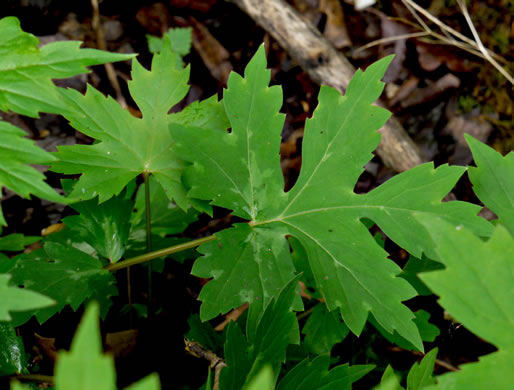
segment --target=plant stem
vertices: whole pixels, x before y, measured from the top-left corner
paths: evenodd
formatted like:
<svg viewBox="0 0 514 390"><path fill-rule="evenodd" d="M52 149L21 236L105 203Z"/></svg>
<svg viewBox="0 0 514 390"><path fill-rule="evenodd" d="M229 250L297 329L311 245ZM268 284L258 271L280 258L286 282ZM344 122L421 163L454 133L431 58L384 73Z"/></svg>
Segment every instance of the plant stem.
<svg viewBox="0 0 514 390"><path fill-rule="evenodd" d="M146 227L146 248L147 252L152 252L151 233L151 217L150 198L149 177L149 173L145 172L143 175L144 179L145 191L145 205ZM152 300L152 274L153 270L152 263L148 263L148 297L149 307L151 306Z"/></svg>
<svg viewBox="0 0 514 390"><path fill-rule="evenodd" d="M14 375L10 378L13 378L19 380L36 381L41 382L54 383L54 377L52 376L36 374L21 374L19 375Z"/></svg>
<svg viewBox="0 0 514 390"><path fill-rule="evenodd" d="M200 245L216 239L215 235L210 235L212 236L205 237L185 243L141 255L133 258L121 261L117 263L111 264L103 268L112 272L129 267L133 265L138 264L145 262L174 253L197 247Z"/></svg>

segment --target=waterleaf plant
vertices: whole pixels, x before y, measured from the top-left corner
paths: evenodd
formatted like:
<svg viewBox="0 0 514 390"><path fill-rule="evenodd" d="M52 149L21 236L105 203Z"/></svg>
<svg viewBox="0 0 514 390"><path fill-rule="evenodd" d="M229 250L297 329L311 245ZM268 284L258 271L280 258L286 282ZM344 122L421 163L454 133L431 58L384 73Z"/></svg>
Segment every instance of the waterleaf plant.
<svg viewBox="0 0 514 390"><path fill-rule="evenodd" d="M387 259L387 253L377 245L361 220L367 218L375 222L391 239L418 257L423 253L437 259L430 236L413 216L417 212L443 217L483 235L490 234L490 224L476 216L480 207L462 202L440 202L464 172L464 168L444 165L434 169L432 163L427 163L395 177L368 194L358 195L353 192L354 185L381 139L377 131L391 114L372 104L382 92L383 84L380 80L393 57L387 57L370 66L365 72L357 71L344 96L331 87L322 87L319 96L319 105L305 128L302 168L297 182L289 192L283 192L284 183L279 161L280 135L285 115L278 113L283 102L280 86L269 87L270 73L266 68L265 49L261 47L246 69L244 78L231 73L224 96L224 104L231 127L231 132L175 126L170 129L177 144L178 153L193 164L186 170L185 179L190 188L188 196L209 200L211 204L233 210L234 214L250 221L217 234L218 242L206 244L198 249L204 256L196 261L192 274L212 279L201 292L201 318L207 320L249 301L266 303L295 271L285 236L291 235L297 238L306 250L311 271L330 311L339 310L347 326L357 335L361 332L370 312L381 326L390 333L396 332L419 349L423 349L419 333L413 321L414 315L402 302L416 295L415 290L403 279L396 276L402 271L397 265Z"/></svg>
<svg viewBox="0 0 514 390"><path fill-rule="evenodd" d="M467 168L427 163L396 176L366 194L355 194L354 187L381 138L377 131L391 114L373 104L383 91L382 78L392 58L386 57L356 73L344 94L326 86L320 89L319 105L305 126L300 176L291 190L285 192L279 153L283 123L281 87L271 86L264 47L259 48L242 76L232 73L221 101L215 96L180 109L188 90L189 68L183 68L182 58L189 50L190 31L169 32L160 42L149 71L134 59L129 90L142 115L138 118L90 85L85 95L74 90L57 88L51 80L86 72L85 66L126 59L130 56L79 48L78 42L61 42L37 48L38 39L22 31L17 18L0 18L0 109L34 117L41 112L60 113L79 131L95 139L92 145L61 146L51 155L24 137L24 131L0 120L0 183L23 197L33 195L56 202L71 202L76 214L66 217L56 231L28 250L39 238L13 234L0 237L0 373L32 380L25 355L22 325L34 316L41 324L66 308L88 307L69 352L61 352L53 377L39 375L37 379L55 384L56 389L116 388L113 360L102 354L98 317L105 318L118 291L115 271L159 258L171 258L183 262L197 255L191 273L207 280L200 294L201 312L190 317L188 335L224 364L207 376L206 388L237 389L349 389L375 366L337 361L330 353L343 339L372 333L403 349L423 351L425 342L436 342L439 331L426 310L411 311L409 300L417 295L439 295L439 304L466 328L499 349L456 372L433 376L438 350L433 349L403 377L386 362L375 362L386 368L379 389L476 388L508 388L512 379L514 305L512 252L514 227L514 154L503 156L471 137L467 137L477 166L468 168L469 177L480 200L499 217L493 224L478 216L480 206L458 201L442 201ZM212 207L227 209L240 221L210 236L188 235L188 227L203 212L212 213ZM370 232L374 225L412 256L403 272ZM57 173L79 176L72 184L63 181L68 198L57 194L31 164L48 164ZM219 334L207 321L248 303L249 311ZM129 389L160 389L157 375L150 375ZM148 306L136 303L150 315L154 313L150 288ZM28 388L15 380L10 389ZM7 222L0 212L0 226Z"/></svg>

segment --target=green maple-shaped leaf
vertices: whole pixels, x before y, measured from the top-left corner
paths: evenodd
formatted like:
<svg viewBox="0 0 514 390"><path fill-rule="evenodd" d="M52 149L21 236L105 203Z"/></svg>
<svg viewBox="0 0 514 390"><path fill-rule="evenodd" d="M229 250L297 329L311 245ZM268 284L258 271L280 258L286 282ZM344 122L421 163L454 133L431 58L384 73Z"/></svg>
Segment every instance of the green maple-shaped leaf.
<svg viewBox="0 0 514 390"><path fill-rule="evenodd" d="M0 18L0 34L3 38L0 42L0 110L5 111L11 110L27 116L36 117L40 111L60 114L67 109L60 98L56 87L51 80L65 78L88 72L87 66L129 59L135 56L133 55L111 53L92 49L79 49L81 42L73 41L54 42L38 48L39 41L34 35L21 31L19 20L15 17Z"/></svg>
<svg viewBox="0 0 514 390"><path fill-rule="evenodd" d="M433 372L438 350L439 349L435 348L425 355L420 363L416 362L411 368L408 374L407 381L407 390L420 390L429 385L434 384Z"/></svg>
<svg viewBox="0 0 514 390"><path fill-rule="evenodd" d="M377 132L390 115L387 111L372 104L383 90L382 77L392 57L386 58L370 66L365 72L357 71L344 96L332 88L322 87L319 94L319 106L305 128L302 169L295 187L286 194L279 159L280 135L285 115L279 113L282 102L280 86L269 87L270 73L266 68L265 49L261 47L246 69L244 78L234 73L230 76L223 100L232 129L231 133L175 126L171 129L182 157L192 163L184 175L192 197L211 200L212 204L234 210L234 214L251 222L216 234L218 241L206 244L198 249L205 256L196 262L192 272L196 275L212 279L200 293L202 320L212 318L246 302L266 301L295 273L285 235L297 237L305 249L318 288L324 297L329 310L339 310L347 326L357 335L361 332L370 311L389 334L395 331L421 350L422 343L411 312L402 302L414 296L416 291L404 280L397 277L401 269L387 258L387 253L378 246L361 219L367 218L375 222L394 241L414 255L421 256L422 252L435 259L431 240L426 231L412 216L414 212L421 211L429 215L441 215L453 222L465 225L486 236L490 231L489 223L476 216L479 207L461 202L440 203L463 173L464 168L444 166L434 169L432 164L425 164L395 177L368 194L358 195L352 189L379 142L380 136Z"/></svg>
<svg viewBox="0 0 514 390"><path fill-rule="evenodd" d="M305 336L304 341L303 339L304 346L309 353L318 354L329 353L334 345L344 340L347 335L349 330L342 321L340 315L335 312L329 312L324 304L317 304L316 306L303 327L302 332Z"/></svg>
<svg viewBox="0 0 514 390"><path fill-rule="evenodd" d="M510 233L514 235L514 152L510 152L504 157L493 149L475 139L471 136L465 134L466 139L472 151L473 157L477 167L468 167L468 174L473 186L474 191L482 202L494 212L498 215L500 221L506 226Z"/></svg>
<svg viewBox="0 0 514 390"><path fill-rule="evenodd" d="M44 308L55 304L55 301L37 292L25 289L15 286L9 286L8 284L11 276L7 274L0 274L0 321L10 321L11 319L9 312L20 312Z"/></svg>
<svg viewBox="0 0 514 390"><path fill-rule="evenodd" d="M175 69L175 55L166 44L161 53L154 55L151 72L147 70L134 59L132 69L132 79L129 83L129 89L142 114L141 119L132 116L129 111L125 110L112 98L106 98L90 85L85 96L74 90L62 90L64 101L74 110L63 114L70 122L73 127L100 142L90 145L60 146L55 154L59 160L52 165L52 170L67 174L82 174L71 195L72 198L89 199L98 195L100 203L119 193L133 178L142 173L153 174L164 189L169 199L174 199L182 208L186 208L187 202L181 180L183 163L174 152L175 143L168 129L170 123L180 123L179 119L168 113L170 109L182 100L188 91L189 68L183 69ZM219 103L209 100L204 104L199 104L206 109L206 115L219 115Z"/></svg>
<svg viewBox="0 0 514 390"><path fill-rule="evenodd" d="M327 390L331 389L348 390L352 389L352 384L361 378L373 369L374 365L358 365L350 366L347 364L339 365L329 370L330 362L330 355L320 355L311 360L308 358L299 363L282 378L277 386L277 390L305 390L318 389Z"/></svg>
<svg viewBox="0 0 514 390"><path fill-rule="evenodd" d="M38 49L39 40L33 35L22 31L18 19L13 16L0 19L0 100L0 111L11 110L32 117L37 117L40 111L60 113L68 110L59 95L57 87L53 84L52 79L65 78L88 72L87 66L129 59L132 55L110 53L92 49L80 49L80 42L71 41L50 43ZM26 132L0 120L0 192L4 185L26 199L31 194L45 199L61 203L65 200L57 194L44 181L45 176L28 164L48 164L55 161L55 157L34 145L32 141L23 138ZM6 223L0 208L0 226Z"/></svg>
<svg viewBox="0 0 514 390"><path fill-rule="evenodd" d="M298 281L298 276L290 281L276 294L276 298L271 300L257 319L252 319L249 313L247 322L255 322L247 325L247 333L246 338L237 325L230 324L226 333L225 352L225 358L227 365L220 373L220 388L227 389L240 389L248 386L252 379L256 377L261 370L267 366L271 368L273 373L273 383L275 383L280 371L281 364L286 360L286 349L292 338L297 341L299 337L296 317L291 310L295 294L295 288ZM290 338L290 331L297 334Z"/></svg>
<svg viewBox="0 0 514 390"><path fill-rule="evenodd" d="M70 305L73 310L77 310L81 304L89 300L94 299L102 303L102 315L105 316L111 303L110 297L117 295L116 281L113 275L104 269L101 261L73 247L70 239L63 243L48 241L44 244L44 248L28 254L23 254L3 263L0 272L5 272L11 274L13 283L47 296L46 305L33 305L22 310L33 309L29 311L20 313L13 313L13 326L18 326L29 320L34 314L39 322L43 323L56 313L62 310L65 305ZM37 308L41 306L47 306L49 297L57 304L46 308ZM21 290L22 294L29 291Z"/></svg>
<svg viewBox="0 0 514 390"><path fill-rule="evenodd" d="M497 347L498 351L481 358L479 362L462 365L460 372L450 373L437 377L438 389L482 389L486 388L509 389L514 382L514 372L511 367L514 360L514 264L512 253L514 238L501 224L497 226L491 238L485 242L460 225L456 227L442 220L420 215L416 216L427 228L433 238L440 261L445 265L446 269L419 275L422 279L440 298L440 303L452 316L469 330Z"/></svg>
<svg viewBox="0 0 514 390"><path fill-rule="evenodd" d="M25 352L23 341L21 336L17 336L15 328L7 323L0 323L0 376L11 375L17 373L23 373L27 368L27 356Z"/></svg>
<svg viewBox="0 0 514 390"><path fill-rule="evenodd" d="M31 193L42 198L61 203L65 200L54 191L45 181L45 176L28 164L48 164L55 161L55 156L36 146L33 141L23 137L27 134L23 130L8 123L0 120L0 191L4 186L15 192L22 197L28 198ZM0 210L0 226L6 225L1 209Z"/></svg>
<svg viewBox="0 0 514 390"><path fill-rule="evenodd" d="M423 310L418 310L420 311L415 312L415 319L413 320L417 327L419 331L421 339L428 342L433 342L440 333L439 328L428 321L430 317L429 313ZM386 339L404 349L409 350L413 350L417 349L410 343L396 333L391 334L384 330L372 317L370 321L379 331Z"/></svg>

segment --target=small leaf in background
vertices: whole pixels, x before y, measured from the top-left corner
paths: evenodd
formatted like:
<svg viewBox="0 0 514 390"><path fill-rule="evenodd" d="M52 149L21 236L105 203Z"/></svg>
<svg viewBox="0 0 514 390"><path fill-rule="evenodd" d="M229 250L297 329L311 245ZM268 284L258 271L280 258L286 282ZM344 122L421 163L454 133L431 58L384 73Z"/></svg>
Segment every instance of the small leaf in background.
<svg viewBox="0 0 514 390"><path fill-rule="evenodd" d="M230 122L228 121L222 101L219 101L216 95L202 101L195 101L181 111L169 116L169 123L192 127L196 127L215 130L216 131L223 131L230 128Z"/></svg>
<svg viewBox="0 0 514 390"><path fill-rule="evenodd" d="M162 51L163 45L167 44L171 45L171 49L176 55L177 60L176 64L177 68L182 68L184 64L181 58L190 53L192 41L192 29L189 27L185 28L171 28L166 32L162 38L160 38L150 35L146 35L149 51L154 54Z"/></svg>
<svg viewBox="0 0 514 390"><path fill-rule="evenodd" d="M399 276L403 278L409 282L416 290L419 295L423 296L427 296L433 294L430 290L421 280L418 275L420 273L443 269L445 267L440 263L429 259L424 255L420 258L410 255L407 263L403 269L403 272Z"/></svg>
<svg viewBox="0 0 514 390"><path fill-rule="evenodd" d="M194 314L189 317L188 322L189 330L185 337L189 340L197 342L201 345L208 350L215 352L222 351L223 344L224 338L222 334L215 331L212 327L208 322L202 322L198 314Z"/></svg>
<svg viewBox="0 0 514 390"><path fill-rule="evenodd" d="M45 176L29 164L48 164L57 159L53 155L35 145L33 141L23 137L27 134L22 130L4 121L0 120L0 154L2 157L0 160L0 192L4 186L15 192L20 196L27 199L32 194L48 200L61 203L66 202L66 200L55 192L45 181ZM5 226L6 223L0 207L0 226ZM0 109L1 107L1 90L0 92ZM1 87L1 75L0 77L0 89Z"/></svg>
<svg viewBox="0 0 514 390"><path fill-rule="evenodd" d="M426 342L433 342L440 333L439 328L429 322L430 315L431 314L423 310L414 312L415 316L414 322L416 325L419 331L421 339ZM392 343L397 345L406 350L415 350L416 347L396 333L390 334L384 328L379 325L373 317L370 317L370 321L384 337Z"/></svg>
<svg viewBox="0 0 514 390"><path fill-rule="evenodd" d="M0 110L6 112L10 110L28 116L37 118L40 111L61 114L67 108L60 98L52 79L61 79L88 72L87 66L131 59L136 54L119 54L106 52L93 49L80 49L81 42L73 41L63 41L51 43L38 48L39 41L34 35L21 31L19 20L15 17L0 18L0 31L2 31L2 40L0 44Z"/></svg>
<svg viewBox="0 0 514 390"><path fill-rule="evenodd" d="M407 379L407 390L420 390L429 385L435 383L433 376L435 362L437 355L438 350L436 347L424 356L420 363L416 362L411 368L408 374Z"/></svg>
<svg viewBox="0 0 514 390"><path fill-rule="evenodd" d="M199 213L190 207L188 208L187 213L176 205L173 201L169 200L161 184L151 175L149 179L150 197L151 223L152 233L161 236L177 234L181 233L193 222L197 220ZM132 230L146 229L145 202L145 185L143 182L137 192L134 208L134 212L131 217Z"/></svg>
<svg viewBox="0 0 514 390"><path fill-rule="evenodd" d="M103 262L71 246L71 239L68 245L50 241L45 243L43 249L38 250L31 253L18 255L10 261L10 266L2 271L12 275L12 282L16 285L21 285L25 288L45 295L57 302L54 306L42 309L31 306L31 311L13 314L12 326L18 326L28 321L33 314L41 324L63 309L65 305L70 305L75 312L83 302L93 299L101 302L102 308L102 316L106 315L111 303L110 297L117 295L116 280L110 272L103 270ZM29 291L17 289L22 293L29 293ZM15 307L22 307L17 303ZM7 299L10 305L11 300Z"/></svg>
<svg viewBox="0 0 514 390"><path fill-rule="evenodd" d="M161 388L159 377L156 373L153 373L133 384L124 389L126 390L160 390Z"/></svg>
<svg viewBox="0 0 514 390"><path fill-rule="evenodd" d="M27 369L27 365L25 351L23 341L21 337L17 336L14 328L8 324L4 323L0 323L0 376L5 376L17 373L24 373Z"/></svg>
<svg viewBox="0 0 514 390"><path fill-rule="evenodd" d="M374 390L403 390L405 389L401 386L399 377L395 373L392 367L388 365L381 379L380 385L374 388Z"/></svg>
<svg viewBox="0 0 514 390"><path fill-rule="evenodd" d="M23 286L22 282L15 276L13 279L14 286L9 286L9 280L11 279L11 275L3 273L0 276L0 321L11 321L12 317L8 312L24 312L36 310L50 306L54 306L56 302L51 298L39 293L37 289L24 289L25 287L29 288L31 286ZM2 263L3 268L0 272L9 272L8 263ZM25 313L18 313L18 315L25 315ZM53 310L51 309L41 309L44 310Z"/></svg>
<svg viewBox="0 0 514 390"><path fill-rule="evenodd" d="M389 112L372 104L383 91L382 77L393 57L388 57L356 72L344 96L331 87L322 87L319 94L319 105L311 119L307 120L303 139L302 168L295 186L285 194L279 152L284 115L280 113L282 98L280 86L269 87L270 73L266 68L265 50L262 45L246 68L244 78L232 72L222 101L231 124L231 132L177 126L170 127L180 156L192 164L185 170L184 179L191 197L208 200L214 205L232 210L235 215L251 221L248 227L237 226L215 234L219 241L202 245L198 251L204 255L195 262L192 273L205 278L212 278L201 291L201 319L207 320L247 302L256 303L258 298L266 304L275 291L296 273L284 238L289 235L294 236L304 248L318 290L324 297L329 311L339 311L349 329L357 335L361 333L370 312L388 333L397 332L421 351L423 346L412 312L402 303L416 295L414 288L405 280L396 276L402 271L378 245L361 219L366 218L377 224L387 236L414 255L419 257L423 252L435 259L432 240L425 229L412 215L416 212L443 217L456 224L462 224L485 236L491 233L491 225L478 216L479 206L457 201L442 203L443 199L464 172L464 168L444 165L435 169L430 162L396 176L367 194L354 194L355 184L380 141L378 130L390 116Z"/></svg>
<svg viewBox="0 0 514 390"><path fill-rule="evenodd" d="M329 370L330 362L330 356L326 354L315 357L311 360L308 358L299 363L288 372L280 381L276 389L279 390L300 390L325 389L352 390L352 384L361 378L373 369L374 365L358 365L350 366L346 364L336 366Z"/></svg>
<svg viewBox="0 0 514 390"><path fill-rule="evenodd" d="M289 333L297 323L296 316L291 310L292 304L295 297L295 291L298 281L298 276L286 284L275 298L271 300L260 317L256 321L253 325L247 324L247 329L254 329L245 337L237 324L230 323L226 333L225 352L225 360L228 366L221 370L220 379L220 388L227 389L238 389L249 384L254 377L266 366L270 367L273 373L273 384L275 383L280 371L281 364L286 360L286 350L290 340ZM247 321L251 321L250 314Z"/></svg>
<svg viewBox="0 0 514 390"><path fill-rule="evenodd" d="M116 387L116 374L113 360L111 356L103 354L98 320L99 314L99 306L95 303L91 303L87 308L73 340L70 351L60 351L55 370L55 386L56 390L114 390ZM156 374L151 375L128 387L129 390L160 390L160 385L159 380Z"/></svg>
<svg viewBox="0 0 514 390"><path fill-rule="evenodd" d="M244 390L274 390L275 386L274 385L275 381L273 371L270 366L265 365L259 372L248 384L243 387Z"/></svg>
<svg viewBox="0 0 514 390"><path fill-rule="evenodd" d="M62 218L63 223L69 227L72 233L90 245L102 256L107 259L112 263L117 262L124 254L129 235L130 225L129 220L133 206L133 201L125 197L124 192L98 205L98 198L70 205L80 214Z"/></svg>
<svg viewBox="0 0 514 390"><path fill-rule="evenodd" d="M468 172L469 178L473 185L473 190L481 201L499 217L500 222L506 226L510 233L514 235L514 152L510 152L504 157L493 149L484 144L467 134L464 135L471 149L475 163L478 167L469 167Z"/></svg>
<svg viewBox="0 0 514 390"><path fill-rule="evenodd" d="M24 236L23 234L16 233L12 234L0 237L0 250L7 251L20 251L24 250L25 246L32 244L40 240L42 238L38 236Z"/></svg>
<svg viewBox="0 0 514 390"><path fill-rule="evenodd" d="M349 332L348 327L342 322L341 317L338 312L329 312L324 304L316 304L314 310L308 318L301 332L306 336L303 341L304 345L308 352L315 354L329 353L335 344L342 342Z"/></svg>
<svg viewBox="0 0 514 390"><path fill-rule="evenodd" d="M514 360L514 334L513 330L514 318L514 265L511 252L505 249L514 247L514 237L501 225L497 225L491 238L486 243L462 226L453 226L443 220L419 215L417 217L426 227L432 237L441 262L445 265L445 269L420 275L421 279L440 297L439 304L467 329L497 347L499 351L480 357L479 362L461 365L459 372L443 374L437 377L438 388L475 389L489 388L494 389L509 389L514 381L514 372L511 365Z"/></svg>

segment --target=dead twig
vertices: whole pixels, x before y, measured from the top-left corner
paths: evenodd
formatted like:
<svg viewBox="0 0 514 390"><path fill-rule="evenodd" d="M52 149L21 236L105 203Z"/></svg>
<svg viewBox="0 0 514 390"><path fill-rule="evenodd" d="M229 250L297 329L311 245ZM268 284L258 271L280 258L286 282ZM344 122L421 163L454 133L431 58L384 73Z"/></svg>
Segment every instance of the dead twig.
<svg viewBox="0 0 514 390"><path fill-rule="evenodd" d="M98 0L91 0L91 4L93 9L92 26L96 34L97 40L97 45L100 50L106 50L107 48L103 31L100 21L100 14L99 9ZM121 106L125 109L127 108L127 104L125 99L122 93L121 88L119 82L117 78L116 71L111 63L105 63L104 66L106 70L107 75L111 85L114 90L116 95L116 99Z"/></svg>
<svg viewBox="0 0 514 390"><path fill-rule="evenodd" d="M461 370L457 367L453 366L453 365L442 360L436 358L435 360L435 364L448 370L448 371L457 372ZM398 347L392 347L388 349L394 352L409 352L417 356L423 357L426 355L421 352L412 350L413 351L408 351L402 348Z"/></svg>
<svg viewBox="0 0 514 390"><path fill-rule="evenodd" d="M481 52L485 58L487 60L514 86L514 79L504 68L500 66L490 54L489 50L485 48L471 19L464 1L462 0L456 0L466 20L475 40L476 44Z"/></svg>
<svg viewBox="0 0 514 390"><path fill-rule="evenodd" d="M191 341L184 337L185 347L186 351L193 356L207 360L211 369L214 369L215 373L215 378L214 383L213 390L219 390L219 379L220 373L223 368L227 366L224 359L220 358L213 352L207 349L197 342Z"/></svg>
<svg viewBox="0 0 514 390"><path fill-rule="evenodd" d="M233 310L226 315L225 316L225 320L219 324L213 329L216 331L223 331L226 326L227 326L229 322L234 321L235 321L247 310L249 306L248 302Z"/></svg>

